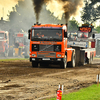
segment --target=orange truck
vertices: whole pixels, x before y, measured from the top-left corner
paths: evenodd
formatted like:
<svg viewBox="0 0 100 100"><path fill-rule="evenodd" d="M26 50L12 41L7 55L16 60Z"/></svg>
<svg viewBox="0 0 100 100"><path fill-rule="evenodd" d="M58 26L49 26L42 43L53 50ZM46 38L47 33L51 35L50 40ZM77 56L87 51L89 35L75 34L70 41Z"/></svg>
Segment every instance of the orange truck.
<svg viewBox="0 0 100 100"><path fill-rule="evenodd" d="M15 56L23 56L24 55L24 57L28 56L28 46L27 48L28 43L28 39L27 38L26 39L27 35L26 33L22 33L18 32L20 33L15 33L14 38L14 46L15 52ZM23 53L24 53L25 54L23 54Z"/></svg>
<svg viewBox="0 0 100 100"><path fill-rule="evenodd" d="M49 24L43 24L45 25L40 24L36 24L29 30L29 34L28 38L30 39L30 61L32 62L32 66L35 67L37 67L40 63L40 66L46 65L47 66L51 63L55 64L59 64L61 68L64 68L64 70L67 66L74 67L77 65L81 65L88 64L92 63L93 57L96 55L95 44L94 34L90 40L89 38L90 36L92 31L92 27L86 26L79 27L79 33L77 33L78 39L77 37L77 41L70 41L68 36L67 29L67 25L57 24L59 25ZM88 35L84 38L80 35Z"/></svg>
<svg viewBox="0 0 100 100"><path fill-rule="evenodd" d="M15 56L21 56L22 50L24 47L24 34L22 33L15 33L14 38L14 46L15 52Z"/></svg>
<svg viewBox="0 0 100 100"><path fill-rule="evenodd" d="M17 55L18 57L18 52L20 56L24 51L24 57L28 57L28 51L29 53L28 47L28 43L29 45L27 37L27 33L20 33L14 34L13 32L13 35L11 34L7 31L0 31L0 55L4 57L11 56L9 57L13 57Z"/></svg>
<svg viewBox="0 0 100 100"><path fill-rule="evenodd" d="M6 45L5 47L6 41L9 45L9 36L8 38L9 34L9 33L4 31L0 31L0 54L4 56L7 56L8 55L8 51L6 52L5 53Z"/></svg>
<svg viewBox="0 0 100 100"><path fill-rule="evenodd" d="M0 54L3 56L8 56L9 50L9 34L6 30L6 32L4 31L0 31Z"/></svg>
<svg viewBox="0 0 100 100"><path fill-rule="evenodd" d="M70 49L67 45L67 40L68 42L67 35L67 24L65 25L60 24L56 25L52 24L36 24L27 32L29 32L28 37L29 40L30 38L30 60L32 63L32 67L38 67L40 63L40 66L46 65L47 67L49 63L54 64L59 64L61 68L65 68L64 69L69 65L73 67L75 67L75 49L71 48L70 46Z"/></svg>
<svg viewBox="0 0 100 100"><path fill-rule="evenodd" d="M13 36L10 36L8 31L0 31L0 55L4 57L10 56L14 56L13 42L13 38L12 40Z"/></svg>

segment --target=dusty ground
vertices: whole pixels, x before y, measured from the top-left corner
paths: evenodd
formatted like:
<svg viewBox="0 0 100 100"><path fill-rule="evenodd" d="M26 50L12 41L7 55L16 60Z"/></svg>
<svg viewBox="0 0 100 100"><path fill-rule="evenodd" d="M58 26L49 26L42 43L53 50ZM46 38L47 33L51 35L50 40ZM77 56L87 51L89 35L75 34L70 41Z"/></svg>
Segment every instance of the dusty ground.
<svg viewBox="0 0 100 100"><path fill-rule="evenodd" d="M20 60L16 61L10 61L8 62L4 61L0 61L0 100L44 100L51 97L56 97L56 91L58 87L59 83L64 85L64 92L65 94L71 92L78 90L78 89L86 87L91 85L95 83L97 74L100 73L100 59L94 59L94 61L92 65L79 66L79 67L72 68L60 69L58 65L52 66L54 65L50 65L47 69L46 67L34 68L31 67L31 63L27 60L23 61Z"/></svg>

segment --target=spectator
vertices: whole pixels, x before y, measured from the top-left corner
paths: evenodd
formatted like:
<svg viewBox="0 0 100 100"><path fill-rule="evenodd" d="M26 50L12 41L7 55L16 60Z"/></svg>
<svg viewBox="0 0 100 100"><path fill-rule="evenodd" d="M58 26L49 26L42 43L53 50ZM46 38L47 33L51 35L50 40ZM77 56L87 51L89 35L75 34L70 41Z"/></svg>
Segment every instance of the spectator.
<svg viewBox="0 0 100 100"><path fill-rule="evenodd" d="M15 42L15 48L18 48L19 46L19 42L17 42L19 41Z"/></svg>
<svg viewBox="0 0 100 100"><path fill-rule="evenodd" d="M40 32L41 33L37 33L37 35L39 38L44 37L44 35Z"/></svg>

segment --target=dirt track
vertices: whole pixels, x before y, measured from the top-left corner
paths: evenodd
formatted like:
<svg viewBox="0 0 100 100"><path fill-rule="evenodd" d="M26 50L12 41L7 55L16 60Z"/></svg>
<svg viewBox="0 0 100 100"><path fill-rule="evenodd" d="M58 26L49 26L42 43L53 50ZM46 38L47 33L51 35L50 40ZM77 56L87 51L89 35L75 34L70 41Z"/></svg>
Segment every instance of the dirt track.
<svg viewBox="0 0 100 100"><path fill-rule="evenodd" d="M56 66L50 65L47 69L46 67L34 68L31 67L31 63L28 60L22 61L23 60L4 62L6 61L0 61L0 100L43 100L47 98L54 97L56 96L56 91L58 87L59 83L64 85L64 93L72 92L81 88L89 86L92 84L94 84L96 81L96 76L99 72L100 74L100 59L95 59L93 64L91 65L80 66L78 67L72 68L60 69L59 66L55 65Z"/></svg>

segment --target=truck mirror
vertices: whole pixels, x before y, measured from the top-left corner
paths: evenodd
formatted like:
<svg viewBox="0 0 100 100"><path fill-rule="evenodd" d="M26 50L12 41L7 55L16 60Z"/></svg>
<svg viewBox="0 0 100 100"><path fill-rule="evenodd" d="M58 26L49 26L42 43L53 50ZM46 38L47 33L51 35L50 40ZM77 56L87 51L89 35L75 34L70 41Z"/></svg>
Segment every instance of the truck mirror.
<svg viewBox="0 0 100 100"><path fill-rule="evenodd" d="M95 38L95 34L92 34L92 38Z"/></svg>
<svg viewBox="0 0 100 100"><path fill-rule="evenodd" d="M67 33L64 29L64 37L67 38Z"/></svg>
<svg viewBox="0 0 100 100"><path fill-rule="evenodd" d="M31 30L28 30L28 39L30 39L30 34Z"/></svg>

